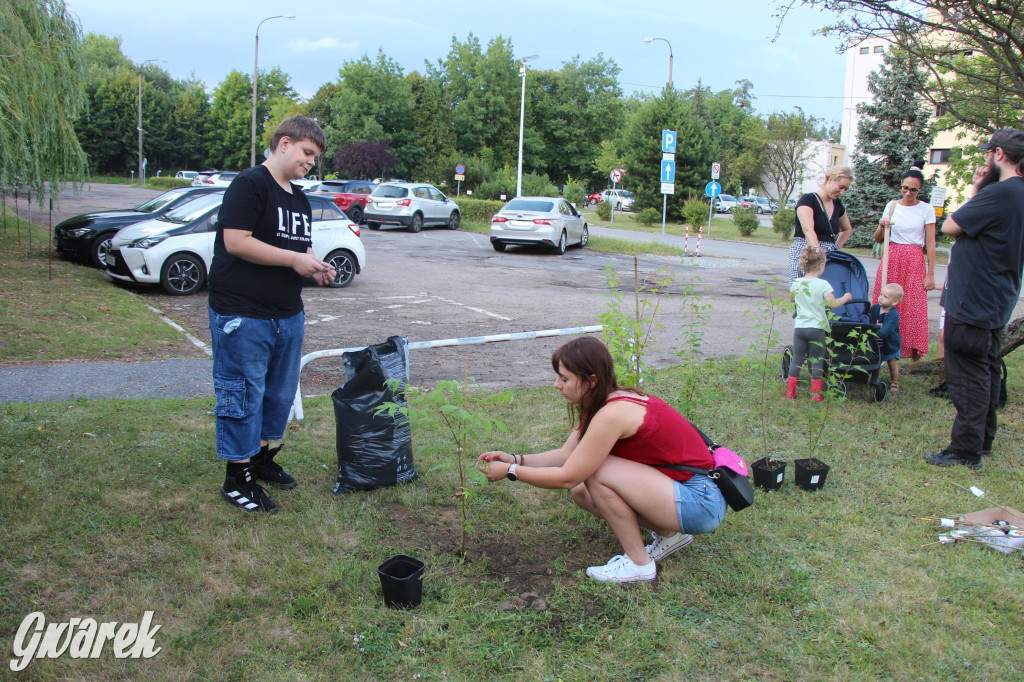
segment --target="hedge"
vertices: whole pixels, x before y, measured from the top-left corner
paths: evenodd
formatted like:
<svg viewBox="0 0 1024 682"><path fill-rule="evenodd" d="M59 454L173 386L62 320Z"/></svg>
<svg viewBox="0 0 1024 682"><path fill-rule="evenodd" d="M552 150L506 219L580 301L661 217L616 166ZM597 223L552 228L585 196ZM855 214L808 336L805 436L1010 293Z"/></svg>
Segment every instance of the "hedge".
<svg viewBox="0 0 1024 682"><path fill-rule="evenodd" d="M148 178L145 186L155 189L170 189L180 187L186 187L191 185L191 180L185 179L178 179L171 177L151 177L153 178Z"/></svg>
<svg viewBox="0 0 1024 682"><path fill-rule="evenodd" d="M461 210L462 221L489 223L491 219L507 202L498 200L476 199L468 197L461 197L455 201Z"/></svg>

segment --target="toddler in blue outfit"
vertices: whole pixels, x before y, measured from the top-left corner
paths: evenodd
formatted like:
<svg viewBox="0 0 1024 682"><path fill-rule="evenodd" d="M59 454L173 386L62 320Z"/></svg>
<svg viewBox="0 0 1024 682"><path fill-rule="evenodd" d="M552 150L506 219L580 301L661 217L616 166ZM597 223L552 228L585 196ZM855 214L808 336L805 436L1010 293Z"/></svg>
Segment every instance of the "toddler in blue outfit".
<svg viewBox="0 0 1024 682"><path fill-rule="evenodd" d="M901 340L899 320L899 313L895 307L902 300L904 292L901 286L895 283L890 283L883 286L879 294L878 303L872 306L869 311L870 323L882 325L877 334L881 341L881 360L887 363L890 375L890 390L893 395L899 394L899 362L901 347Z"/></svg>

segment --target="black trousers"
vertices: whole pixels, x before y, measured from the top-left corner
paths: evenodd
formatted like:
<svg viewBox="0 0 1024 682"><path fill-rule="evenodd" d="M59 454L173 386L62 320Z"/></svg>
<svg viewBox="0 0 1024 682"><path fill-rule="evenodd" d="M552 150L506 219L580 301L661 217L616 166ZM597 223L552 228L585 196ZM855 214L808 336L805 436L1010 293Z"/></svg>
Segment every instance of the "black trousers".
<svg viewBox="0 0 1024 682"><path fill-rule="evenodd" d="M1000 351L1003 328L983 329L956 320L947 316L945 327L945 361L946 382L957 413L952 430L950 444L946 451L969 459L978 459L982 450L991 449L996 434L997 422L996 409L1000 393Z"/></svg>

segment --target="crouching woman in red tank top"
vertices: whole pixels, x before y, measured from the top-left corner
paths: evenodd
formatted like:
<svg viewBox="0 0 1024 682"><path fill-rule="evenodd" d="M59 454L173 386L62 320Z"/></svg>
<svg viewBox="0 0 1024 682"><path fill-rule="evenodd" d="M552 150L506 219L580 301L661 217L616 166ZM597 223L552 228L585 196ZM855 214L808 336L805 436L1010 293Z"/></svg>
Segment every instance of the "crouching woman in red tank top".
<svg viewBox="0 0 1024 682"><path fill-rule="evenodd" d="M658 398L635 389L618 386L612 356L601 341L592 337L579 337L561 346L552 354L552 367L556 373L555 386L567 401L575 428L561 448L542 453L522 455L493 450L480 455L477 463L490 481L512 480L542 488L568 488L576 505L608 522L625 552L612 558L606 565L587 568L587 575L601 581L621 583L655 579L656 562L691 543L694 534L711 533L725 517L726 504L714 481L706 476L658 467L665 464L714 469L712 457L697 430L677 411ZM652 530L653 541L645 546L641 528Z"/></svg>

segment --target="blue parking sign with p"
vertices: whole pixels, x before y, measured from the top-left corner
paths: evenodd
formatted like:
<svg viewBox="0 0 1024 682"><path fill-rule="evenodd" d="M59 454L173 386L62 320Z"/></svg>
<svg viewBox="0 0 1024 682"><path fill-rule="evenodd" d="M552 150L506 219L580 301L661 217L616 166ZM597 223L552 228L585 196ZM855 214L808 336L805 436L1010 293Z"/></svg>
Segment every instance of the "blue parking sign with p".
<svg viewBox="0 0 1024 682"><path fill-rule="evenodd" d="M675 153L676 149L676 131L670 130L662 130L662 152L667 153Z"/></svg>

